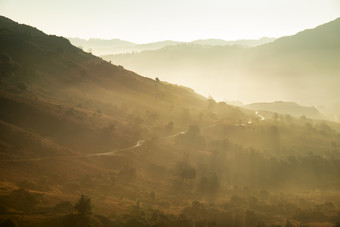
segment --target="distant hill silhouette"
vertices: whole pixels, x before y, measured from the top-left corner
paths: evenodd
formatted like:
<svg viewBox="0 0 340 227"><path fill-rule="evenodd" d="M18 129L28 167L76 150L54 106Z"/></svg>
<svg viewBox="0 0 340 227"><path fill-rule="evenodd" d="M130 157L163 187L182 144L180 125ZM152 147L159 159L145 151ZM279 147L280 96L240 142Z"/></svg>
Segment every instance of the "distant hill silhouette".
<svg viewBox="0 0 340 227"><path fill-rule="evenodd" d="M157 50L131 54L109 55L103 56L104 59L113 61L135 71L151 77L156 75L163 79L188 85L194 79L193 87L203 94L212 96L222 100L226 99L241 100L248 103L261 101L272 102L276 100L290 100L304 105L323 106L325 111L334 116L340 114L340 103L335 97L339 96L338 84L340 84L340 66L339 62L340 56L340 18L323 25L300 32L295 35L280 38L274 41L255 47L243 47L184 45L180 45ZM202 40L197 42L201 44L214 43L219 45L225 42L220 40ZM148 67L150 63L153 67Z"/></svg>
<svg viewBox="0 0 340 227"><path fill-rule="evenodd" d="M274 38L262 37L264 38L258 39L244 39L229 41L218 39L209 39L197 40L190 42L194 44L207 45L221 46L226 45L237 45L253 47L265 44L266 43L272 42L276 39Z"/></svg>
<svg viewBox="0 0 340 227"><path fill-rule="evenodd" d="M119 53L120 51L124 51L133 47L137 44L130 42L118 39L112 39L108 40L98 39L92 38L87 40L78 38L68 38L72 44L83 49L83 50L88 52L90 51L90 49L93 54L100 54Z"/></svg>
<svg viewBox="0 0 340 227"><path fill-rule="evenodd" d="M340 125L333 122L283 116L272 119L273 113L254 111L228 105L197 94L192 89L167 83L161 75L153 79L144 77L101 59L74 46L65 38L46 34L32 27L17 23L5 17L0 17L0 211L0 226L190 226L284 226L318 224L326 226L334 223L339 217L337 204L340 185L339 173L340 161ZM178 68L190 65L208 79L201 84L221 84L220 88L227 88L216 75L202 69L209 68L219 72L218 65L226 64L226 71L219 76L224 77L229 68L236 68L248 49L240 46L216 46L188 44L164 47L157 63L157 51L146 51L154 60L147 63L148 67L154 67L166 60L178 72ZM298 109L294 104L284 104ZM190 63L189 56L196 56ZM192 83L199 81L193 76Z"/></svg>
<svg viewBox="0 0 340 227"><path fill-rule="evenodd" d="M295 117L299 117L304 116L315 119L324 119L325 117L314 107L307 107L299 105L296 103L292 102L288 102L276 101L278 102L266 103L254 103L246 105L243 107L250 109L259 111L262 110L273 112L276 112L282 114L287 114L291 115Z"/></svg>
<svg viewBox="0 0 340 227"><path fill-rule="evenodd" d="M144 51L139 53L112 55L108 55L102 56L105 60L114 62L134 71L153 78L157 76L166 81L173 83L177 83L192 87L198 88L200 92L207 96L210 94L215 95L209 92L213 90L220 92L221 96L227 90L231 91L233 84L229 82L234 80L235 70L244 53L247 49L246 47L225 45L226 46L217 46L193 44L182 44L174 46L169 46L158 50L148 51Z"/></svg>
<svg viewBox="0 0 340 227"><path fill-rule="evenodd" d="M104 40L106 39L90 39L88 40L76 38L68 38L72 44L78 47L82 47L83 51L90 51L94 54L98 55L116 54L130 52L138 52L146 50L154 50L162 48L167 46L171 46L179 44L181 42L172 41L170 40L150 43L142 44L138 44L118 39Z"/></svg>
<svg viewBox="0 0 340 227"><path fill-rule="evenodd" d="M68 38L72 44L78 47L82 47L84 51L89 51L91 50L93 54L100 55L119 54L124 53L135 52L139 52L147 50L157 50L165 47L178 45L179 44L195 44L213 46L235 45L248 46L256 46L261 45L265 43L271 42L275 40L275 38L263 38L256 40L240 40L228 41L220 39L209 39L195 40L191 42L181 42L168 40L156 42L147 43L143 44L138 44L118 39L104 40L106 39L91 39L87 40L78 38Z"/></svg>
<svg viewBox="0 0 340 227"><path fill-rule="evenodd" d="M275 41L249 50L244 57L241 68L243 79L248 81L250 86L257 90L267 88L267 91L277 98L281 95L284 94L286 100L295 100L301 103L311 103L328 105L336 109L340 112L340 103L333 98L339 96L338 84L340 84L340 67L339 63L340 55L340 18L320 26L300 32L295 35L281 38ZM261 81L266 81L263 85Z"/></svg>

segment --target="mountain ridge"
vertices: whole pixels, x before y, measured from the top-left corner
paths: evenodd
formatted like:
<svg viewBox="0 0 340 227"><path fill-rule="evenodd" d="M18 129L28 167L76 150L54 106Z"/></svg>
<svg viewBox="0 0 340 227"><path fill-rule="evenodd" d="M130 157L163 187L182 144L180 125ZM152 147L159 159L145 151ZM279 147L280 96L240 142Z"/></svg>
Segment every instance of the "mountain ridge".
<svg viewBox="0 0 340 227"><path fill-rule="evenodd" d="M213 46L208 52L206 48L196 46L197 51L185 51L186 45L170 47L174 50L171 57L167 57L169 49L161 49L152 51L129 54L105 55L104 59L113 61L149 76L158 76L172 82L177 81L187 84L195 78L193 87L206 96L210 95L218 100L232 99L247 103L266 101L271 102L278 100L289 100L309 106L325 106L324 111L332 120L340 119L340 104L334 97L338 95L337 83L339 84L338 76L340 69L338 62L340 58L340 43L338 38L340 34L340 18L311 29L307 29L294 35L279 38L272 42L255 47L247 48L238 52L233 53L225 47L219 47L221 54L216 58L216 50ZM153 67L146 67L148 62L154 62ZM195 67L191 66L193 62L197 63ZM179 64L173 64L177 59Z"/></svg>
<svg viewBox="0 0 340 227"><path fill-rule="evenodd" d="M86 51L90 51L97 55L120 54L145 51L150 50L157 50L169 46L173 46L185 44L205 45L210 46L217 46L234 45L249 46L249 47L261 45L264 43L271 42L275 40L275 38L264 37L259 39L244 39L228 41L221 39L204 39L194 40L189 42L185 42L169 40L158 41L149 43L143 43L139 44L123 40L117 39L107 39L91 38L87 40L86 39L72 38L68 38L74 46L82 47Z"/></svg>
<svg viewBox="0 0 340 227"><path fill-rule="evenodd" d="M288 114L295 117L300 117L305 116L309 118L316 119L327 119L326 117L322 115L318 109L312 106L306 107L308 106L302 106L296 103L297 102L291 102L277 101L275 102L253 103L245 105L243 107L259 111L267 111L274 112L282 114Z"/></svg>
<svg viewBox="0 0 340 227"><path fill-rule="evenodd" d="M228 105L200 95L188 88L163 82L161 76L154 79L143 77L118 65L114 65L73 46L66 39L47 35L29 26L21 26L6 19L0 18L0 213L0 226L46 226L55 227L78 226L94 226L98 227L115 226L129 227L136 226L293 226L289 220L299 225L315 224L328 225L339 219L339 188L340 148L339 124L278 114L272 119L272 113L264 111L258 112ZM212 47L217 56L225 51L239 53L245 50L237 46L215 47L201 46L198 50L192 45L184 45L186 51L203 56ZM214 64L215 58L202 64ZM148 62L149 67L155 66L157 62ZM198 68L202 66L194 62L192 66ZM87 212L82 212L79 206L86 208ZM174 47L167 47L167 51L172 51ZM86 204L81 206L83 200Z"/></svg>

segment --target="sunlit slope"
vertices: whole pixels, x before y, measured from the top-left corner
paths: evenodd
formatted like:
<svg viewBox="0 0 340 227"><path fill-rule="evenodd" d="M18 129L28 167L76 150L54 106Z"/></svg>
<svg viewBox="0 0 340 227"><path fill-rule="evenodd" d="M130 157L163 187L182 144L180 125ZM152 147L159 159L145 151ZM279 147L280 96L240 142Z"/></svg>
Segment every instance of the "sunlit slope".
<svg viewBox="0 0 340 227"><path fill-rule="evenodd" d="M216 223L212 226L251 226L261 221L268 226L275 224L283 225L288 219L299 225L317 221L323 224L334 223L339 217L339 173L340 141L338 124L312 120L305 117L298 118L262 111L245 110L202 97L188 88L173 85L162 81L145 78L86 53L74 47L65 39L47 35L28 26L21 25L1 17L0 35L1 59L0 108L0 224L9 218L22 226L77 226L67 218L78 217L72 206L82 193L89 195L95 208L89 220L100 218L93 226L194 226L204 217L204 223ZM318 217L312 208L321 207Z"/></svg>
<svg viewBox="0 0 340 227"><path fill-rule="evenodd" d="M340 66L339 62L340 56L340 18L318 27L300 32L295 35L280 38L272 42L252 48L243 48L239 46L203 46L190 44L173 46L153 51L144 51L140 53L136 53L102 56L106 59L110 60L149 77L157 77L176 83L184 84L194 88L206 96L211 95L218 100L240 100L245 103L255 102L292 101L303 105L323 107L323 112L327 112L333 115L339 115L340 106L338 101L339 91L338 87L339 81Z"/></svg>
<svg viewBox="0 0 340 227"><path fill-rule="evenodd" d="M255 97L253 97L258 99L266 96L266 95L276 99L293 100L303 104L316 105L322 105L339 110L339 103L336 97L339 96L338 84L340 84L340 67L339 63L340 57L340 18L318 27L300 32L295 35L281 38L273 42L249 50L245 55L241 70L242 70L243 80L248 82L243 96L250 95L246 92L256 92Z"/></svg>
<svg viewBox="0 0 340 227"><path fill-rule="evenodd" d="M199 116L208 107L207 99L195 93L192 89L173 85L140 76L119 66L108 63L71 45L68 40L61 37L50 36L30 26L22 25L2 17L0 21L1 77L1 120L41 135L50 137L62 145L80 151L90 153L103 152L115 147L120 147L130 143L135 143L135 140L153 136L150 131L151 127L171 121L178 127L186 127L191 121L183 122L187 116ZM120 128L113 141L103 136L116 128ZM224 111L233 114L235 108L224 105ZM239 118L247 119L239 112Z"/></svg>
<svg viewBox="0 0 340 227"><path fill-rule="evenodd" d="M235 90L234 85L237 79L237 69L243 54L247 48L239 46L216 46L193 44L182 44L175 46L169 46L158 50L135 53L103 56L104 59L114 62L135 71L152 78L158 77L165 80L173 83L177 83L196 88L206 96L211 95L216 98L227 97Z"/></svg>

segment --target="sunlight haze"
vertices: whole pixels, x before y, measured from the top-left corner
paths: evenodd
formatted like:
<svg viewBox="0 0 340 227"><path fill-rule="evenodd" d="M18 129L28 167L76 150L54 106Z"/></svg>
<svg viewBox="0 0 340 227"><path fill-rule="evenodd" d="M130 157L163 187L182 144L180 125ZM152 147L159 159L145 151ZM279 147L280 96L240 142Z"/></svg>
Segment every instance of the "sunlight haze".
<svg viewBox="0 0 340 227"><path fill-rule="evenodd" d="M31 1L11 0L0 0L0 13L21 23L29 24L43 30L48 33L68 37L91 38L101 38L106 39L117 38L134 42L142 43L165 40L188 41L199 39L217 38L226 40L245 39L257 39L263 37L279 37L293 34L307 28L311 28L334 19L340 15L340 3L336 0L283 0L277 1L265 0L251 1L253 0L229 1L215 0L211 1L193 0L182 1L178 0L169 1L163 0L147 0L143 1L129 0L70 1L66 0L54 1L35 0Z"/></svg>
<svg viewBox="0 0 340 227"><path fill-rule="evenodd" d="M121 0L0 0L0 227L245 227L340 227L340 0Z"/></svg>

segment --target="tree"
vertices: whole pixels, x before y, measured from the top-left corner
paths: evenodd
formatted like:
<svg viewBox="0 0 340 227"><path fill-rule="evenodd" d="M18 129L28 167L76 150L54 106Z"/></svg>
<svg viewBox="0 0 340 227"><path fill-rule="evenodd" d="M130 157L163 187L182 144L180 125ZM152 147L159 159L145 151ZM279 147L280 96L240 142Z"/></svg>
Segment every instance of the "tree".
<svg viewBox="0 0 340 227"><path fill-rule="evenodd" d="M197 178L196 177L196 169L187 162L185 161L183 162L177 163L177 169L179 177L180 177L184 180L182 181L193 179Z"/></svg>
<svg viewBox="0 0 340 227"><path fill-rule="evenodd" d="M160 82L160 80L157 76L155 79L156 82Z"/></svg>
<svg viewBox="0 0 340 227"><path fill-rule="evenodd" d="M87 196L83 194L82 194L80 198L77 203L76 203L74 207L77 212L78 212L80 216L85 217L87 217L91 215L92 214L92 210L93 208L91 203L91 199Z"/></svg>

